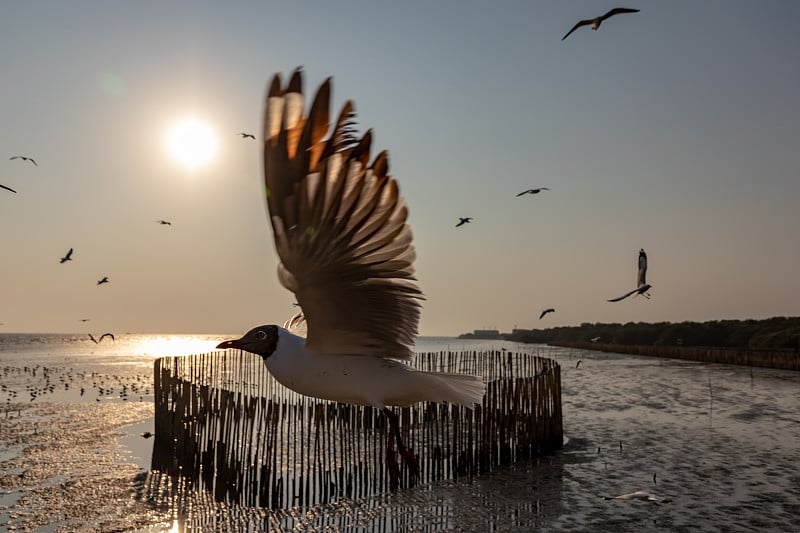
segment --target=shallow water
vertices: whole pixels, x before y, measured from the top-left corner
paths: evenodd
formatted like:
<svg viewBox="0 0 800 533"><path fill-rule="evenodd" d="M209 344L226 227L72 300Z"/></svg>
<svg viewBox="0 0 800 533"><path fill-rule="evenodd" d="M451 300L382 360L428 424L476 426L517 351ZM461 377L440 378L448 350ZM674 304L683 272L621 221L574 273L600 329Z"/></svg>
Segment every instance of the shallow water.
<svg viewBox="0 0 800 533"><path fill-rule="evenodd" d="M140 336L135 342L122 336L113 346L96 345L77 336L61 342L43 335L44 340L10 342L0 334L0 370L14 369L0 375L0 422L0 532L39 528L43 531L256 531L288 529L358 531L496 531L515 530L636 531L647 530L792 531L800 511L800 414L800 373L527 346L541 355L556 357L562 365L563 409L566 444L562 452L531 462L520 463L476 478L415 487L365 500L342 500L323 506L277 512L213 502L213 496L147 470L153 440L140 435L152 429L152 361L159 353L140 349L143 341L173 349L181 345L179 335L170 342ZM521 344L441 339L425 339L418 348L423 351L477 349L483 347L519 349ZM643 489L671 501L662 504L602 499ZM191 337L192 342L215 343L226 336Z"/></svg>

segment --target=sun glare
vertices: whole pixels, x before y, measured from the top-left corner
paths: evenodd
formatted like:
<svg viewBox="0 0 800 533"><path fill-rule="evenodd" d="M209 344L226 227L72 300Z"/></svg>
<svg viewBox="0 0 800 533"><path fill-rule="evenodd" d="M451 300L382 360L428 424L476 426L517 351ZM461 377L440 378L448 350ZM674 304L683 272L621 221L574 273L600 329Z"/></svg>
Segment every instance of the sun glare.
<svg viewBox="0 0 800 533"><path fill-rule="evenodd" d="M220 339L211 339L193 336L170 335L151 338L143 339L137 348L137 352L157 357L187 355L193 354L206 353L214 350Z"/></svg>
<svg viewBox="0 0 800 533"><path fill-rule="evenodd" d="M215 133L207 123L195 118L186 118L175 124L169 131L167 137L167 147L172 157L180 163L191 169L195 169L207 163L215 156L218 145Z"/></svg>

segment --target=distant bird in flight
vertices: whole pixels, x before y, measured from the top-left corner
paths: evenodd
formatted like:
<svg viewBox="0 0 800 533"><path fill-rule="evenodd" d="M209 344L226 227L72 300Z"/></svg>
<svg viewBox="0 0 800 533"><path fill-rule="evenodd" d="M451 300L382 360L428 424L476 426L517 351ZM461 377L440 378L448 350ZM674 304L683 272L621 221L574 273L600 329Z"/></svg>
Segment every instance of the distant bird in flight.
<svg viewBox="0 0 800 533"><path fill-rule="evenodd" d="M244 139L249 138L255 140L255 136L252 134L242 132L237 134L243 138Z"/></svg>
<svg viewBox="0 0 800 533"><path fill-rule="evenodd" d="M602 338L599 336L597 336L590 339L590 342L594 343L599 341Z"/></svg>
<svg viewBox="0 0 800 533"><path fill-rule="evenodd" d="M64 257L60 258L60 264L62 264L68 261L72 260L73 248L70 248Z"/></svg>
<svg viewBox="0 0 800 533"><path fill-rule="evenodd" d="M534 195L544 190L549 190L549 188L543 187L539 188L526 190L521 192L516 195L518 197L522 196L526 194L530 194Z"/></svg>
<svg viewBox="0 0 800 533"><path fill-rule="evenodd" d="M97 285L100 285L105 283L109 283L109 279L107 276L97 281Z"/></svg>
<svg viewBox="0 0 800 533"><path fill-rule="evenodd" d="M82 322L87 322L91 320L92 319L86 318L83 318L81 319L78 320Z"/></svg>
<svg viewBox="0 0 800 533"><path fill-rule="evenodd" d="M583 360L578 360L575 367L577 369L581 363L582 361Z"/></svg>
<svg viewBox="0 0 800 533"><path fill-rule="evenodd" d="M18 192L9 187L5 186L1 184L0 183L0 188L7 190L13 193L17 193Z"/></svg>
<svg viewBox="0 0 800 533"><path fill-rule="evenodd" d="M580 20L561 40L563 41L573 32L581 26L592 25L592 30L597 30L600 26L602 22L611 17L618 14L633 13L639 12L639 9L621 8L614 8L603 15L592 19Z"/></svg>
<svg viewBox="0 0 800 533"><path fill-rule="evenodd" d="M157 223L163 225L171 225L171 223L170 221L162 220L158 220Z"/></svg>
<svg viewBox="0 0 800 533"><path fill-rule="evenodd" d="M607 300L610 302L615 302L620 301L634 294L643 295L647 298L651 298L647 292L652 286L646 282L647 262L647 256L644 250L640 249L638 261L637 288L619 297Z"/></svg>
<svg viewBox="0 0 800 533"><path fill-rule="evenodd" d="M105 333L101 335L99 339L96 339L90 332L88 335L90 339L91 340L96 344L97 344L102 341L103 341L104 338L108 337L115 341L115 338L113 334L109 333Z"/></svg>
<svg viewBox="0 0 800 533"><path fill-rule="evenodd" d="M11 160L20 159L24 161L29 161L35 165L36 166L38 166L37 162L32 158L26 156L18 155L17 156L13 156L9 158Z"/></svg>
<svg viewBox="0 0 800 533"><path fill-rule="evenodd" d="M456 225L455 227L459 227L467 223L469 223L472 221L472 217L459 217L459 221Z"/></svg>
<svg viewBox="0 0 800 533"><path fill-rule="evenodd" d="M540 321L546 314L554 312L556 310L553 308L549 308L544 310L543 310L540 315L539 317Z"/></svg>

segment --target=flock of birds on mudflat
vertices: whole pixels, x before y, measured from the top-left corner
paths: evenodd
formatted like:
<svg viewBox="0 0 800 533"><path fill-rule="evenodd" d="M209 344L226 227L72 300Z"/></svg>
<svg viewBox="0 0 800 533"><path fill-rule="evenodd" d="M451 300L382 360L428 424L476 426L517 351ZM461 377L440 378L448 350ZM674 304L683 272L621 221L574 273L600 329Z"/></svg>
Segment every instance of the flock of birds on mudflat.
<svg viewBox="0 0 800 533"><path fill-rule="evenodd" d="M46 366L38 364L21 366L3 366L0 370L0 376L3 382L0 386L0 393L6 394L6 405L18 400L18 397L23 388L16 385L24 382L24 392L28 394L30 403L47 395L66 394L75 394L80 397L84 397L89 393L93 393L96 402L100 402L102 398L111 399L117 398L124 402L134 398L141 402L152 393L148 374L142 373L129 375L117 374L104 374L97 372L77 372L72 367Z"/></svg>

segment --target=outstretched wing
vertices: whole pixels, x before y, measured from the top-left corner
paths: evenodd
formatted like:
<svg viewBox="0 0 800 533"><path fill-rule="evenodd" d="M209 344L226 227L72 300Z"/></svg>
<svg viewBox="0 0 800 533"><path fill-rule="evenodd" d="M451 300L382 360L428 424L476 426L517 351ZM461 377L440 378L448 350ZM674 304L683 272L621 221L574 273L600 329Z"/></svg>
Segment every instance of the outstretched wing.
<svg viewBox="0 0 800 533"><path fill-rule="evenodd" d="M632 295L633 294L638 292L638 288L633 290L619 297L612 299L606 300L609 302L615 302L620 301Z"/></svg>
<svg viewBox="0 0 800 533"><path fill-rule="evenodd" d="M594 19L588 19L586 20L582 20L575 24L571 30L561 39L562 41L565 39L572 33L577 29L582 26L592 24L594 21Z"/></svg>
<svg viewBox="0 0 800 533"><path fill-rule="evenodd" d="M354 135L354 104L346 102L328 139L330 78L320 86L308 114L304 115L304 101L301 72L297 69L284 89L277 74L273 79L267 95L264 131L265 192L279 261L278 273L281 283L295 294L307 321L307 348L320 353L346 353L410 359L419 321L421 292L413 275L414 251L405 202L399 193L397 182L388 175L388 154L382 151L369 165L372 134L369 130L359 141Z"/></svg>
<svg viewBox="0 0 800 533"><path fill-rule="evenodd" d="M647 284L646 280L647 266L647 255L642 248L639 253L638 262L637 287L643 286Z"/></svg>
<svg viewBox="0 0 800 533"><path fill-rule="evenodd" d="M9 187L5 186L1 184L0 183L0 188L7 190L13 193L15 193L17 192L13 189Z"/></svg>
<svg viewBox="0 0 800 533"><path fill-rule="evenodd" d="M614 8L609 11L600 17L601 21L603 21L613 16L618 14L631 13L635 13L640 11L639 9L625 8Z"/></svg>

